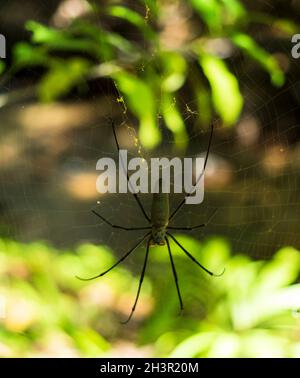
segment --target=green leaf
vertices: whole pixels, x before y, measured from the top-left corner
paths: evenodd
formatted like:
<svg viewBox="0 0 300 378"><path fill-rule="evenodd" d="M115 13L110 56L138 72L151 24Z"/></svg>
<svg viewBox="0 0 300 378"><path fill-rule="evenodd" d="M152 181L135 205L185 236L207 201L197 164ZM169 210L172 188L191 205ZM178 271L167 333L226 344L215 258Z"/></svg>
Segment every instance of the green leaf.
<svg viewBox="0 0 300 378"><path fill-rule="evenodd" d="M5 68L5 64L1 59L0 61L0 75L4 72Z"/></svg>
<svg viewBox="0 0 300 378"><path fill-rule="evenodd" d="M173 358L190 358L194 357L207 350L213 344L215 337L216 339L217 333L215 332L205 332L198 334L194 335L186 339L178 345L168 357Z"/></svg>
<svg viewBox="0 0 300 378"><path fill-rule="evenodd" d="M151 320L146 324L140 332L140 339L142 342L147 341L152 343L156 341L162 334L168 330L173 328L176 323L176 316L178 313L178 299L176 295L170 295L171 289L174 289L173 282L169 281L160 289L161 296L157 298L157 302L155 306L159 311L154 310L151 316ZM168 297L168 301L164 301L166 297Z"/></svg>
<svg viewBox="0 0 300 378"><path fill-rule="evenodd" d="M47 65L49 62L49 58L44 48L42 47L34 47L29 44L21 42L16 45L13 50L14 64L17 68L22 68L22 67L38 65Z"/></svg>
<svg viewBox="0 0 300 378"><path fill-rule="evenodd" d="M257 61L270 75L272 83L276 86L282 86L285 81L285 77L283 72L279 66L278 62L275 57L270 54L256 43L250 36L242 33L235 33L231 38L234 44L240 48L249 56L253 59Z"/></svg>
<svg viewBox="0 0 300 378"><path fill-rule="evenodd" d="M204 73L210 84L212 92L212 100L216 110L221 117L225 125L233 125L238 119L242 110L243 104L243 99L239 89L238 80L228 69L224 61L216 56L207 54L200 54L199 61Z"/></svg>
<svg viewBox="0 0 300 378"><path fill-rule="evenodd" d="M91 329L87 328L88 329L76 330L72 332L72 336L79 349L84 352L88 356L93 357L97 357L110 348L109 343L97 332Z"/></svg>
<svg viewBox="0 0 300 378"><path fill-rule="evenodd" d="M216 282L221 288L225 292L226 292L232 302L239 303L237 302L242 301L250 295L251 289L255 283L257 277L257 273L259 268L261 264L260 262L253 262L247 257L243 255L237 255L224 263L226 270L222 277ZM243 322L243 315L239 314L238 322ZM237 286L237 282L239 283Z"/></svg>
<svg viewBox="0 0 300 378"><path fill-rule="evenodd" d="M136 115L140 122L139 134L141 142L145 147L150 149L156 147L159 143L161 139L161 135L156 120L156 106L155 97L151 87L149 86L147 82L140 79L132 74L123 71L113 75L122 94L124 94L128 106L132 112Z"/></svg>
<svg viewBox="0 0 300 378"><path fill-rule="evenodd" d="M197 83L194 83L194 88L197 104L198 115L197 115L202 125L207 127L211 122L212 118L212 106L210 93L208 89L201 85L197 85Z"/></svg>
<svg viewBox="0 0 300 378"><path fill-rule="evenodd" d="M289 348L288 348L288 340L282 335L273 333L268 330L253 330L241 336L241 340L242 348L241 353L243 354L236 357L257 358L270 358L287 357Z"/></svg>
<svg viewBox="0 0 300 378"><path fill-rule="evenodd" d="M279 19L269 14L265 13L255 12L251 12L248 16L248 21L254 23L259 23L267 25L272 28L277 29L288 36L292 36L294 34L298 33L299 29L299 27L296 23L289 19Z"/></svg>
<svg viewBox="0 0 300 378"><path fill-rule="evenodd" d="M126 54L129 55L131 59L137 58L137 50L133 44L125 38L123 37L119 34L117 33L107 32L102 34L106 41L108 43L112 46L116 48Z"/></svg>
<svg viewBox="0 0 300 378"><path fill-rule="evenodd" d="M90 244L84 244L77 248L77 252L83 265L82 270L76 274L84 276L86 274L87 270L91 276L92 276L98 272L107 268L107 266L112 265L115 261L111 252L102 246L98 246ZM99 260L99 256L101 257Z"/></svg>
<svg viewBox="0 0 300 378"><path fill-rule="evenodd" d="M211 32L216 33L220 33L224 27L228 25L232 26L236 26L237 23L246 16L246 11L244 7L239 0L190 0L193 7L203 19L209 28Z"/></svg>
<svg viewBox="0 0 300 378"><path fill-rule="evenodd" d="M272 319L276 316L284 312L288 311L292 317L292 312L299 309L300 297L300 284L295 284L282 289L281 289L261 295L256 296L251 303L252 309L249 309L249 312L253 311L252 316L253 324L265 321Z"/></svg>
<svg viewBox="0 0 300 378"><path fill-rule="evenodd" d="M51 67L49 71L42 79L39 85L38 89L38 93L41 100L46 102L55 100L55 99L68 93L73 87L82 82L89 69L90 65L86 60L79 58L75 58L67 61L56 61Z"/></svg>
<svg viewBox="0 0 300 378"><path fill-rule="evenodd" d="M105 53L105 46L97 40L97 42L90 39L71 35L72 29L69 31L62 31L51 28L34 21L28 21L26 24L26 28L33 33L32 38L32 42L42 45L49 49L68 51L78 51L90 54L94 56L98 57L102 56L103 51L100 49L103 47ZM101 34L101 30L97 28L98 34Z"/></svg>
<svg viewBox="0 0 300 378"><path fill-rule="evenodd" d="M240 345L240 338L237 334L229 332L219 332L214 341L207 355L208 358L233 358L238 356L239 355Z"/></svg>
<svg viewBox="0 0 300 378"><path fill-rule="evenodd" d="M173 52L164 52L161 56L162 68L163 70L161 86L162 90L166 92L174 92L181 88L185 81L186 77L187 65L185 60L180 54Z"/></svg>
<svg viewBox="0 0 300 378"><path fill-rule="evenodd" d="M107 10L108 14L114 17L117 17L126 21L132 24L142 31L145 36L146 37L150 39L154 39L156 34L153 31L147 23L145 19L140 14L129 8L125 6L117 5L113 6L110 6Z"/></svg>
<svg viewBox="0 0 300 378"><path fill-rule="evenodd" d="M165 121L167 127L173 134L175 139L175 143L178 148L185 148L188 143L188 137L185 126L184 122L178 109L176 105L176 100L169 94L164 94L162 99L161 106L161 111Z"/></svg>
<svg viewBox="0 0 300 378"><path fill-rule="evenodd" d="M88 38L83 39L83 41L88 40L87 46L91 45L96 50L99 57L106 61L114 59L114 52L112 48L114 48L120 51L125 54L130 55L130 58L133 59L137 53L137 47L127 39L120 35L120 34L109 31L109 32L102 29L98 26L86 21L81 20L77 20L71 27L69 31L72 36L76 36L75 42L78 38L78 34Z"/></svg>
<svg viewBox="0 0 300 378"><path fill-rule="evenodd" d="M298 33L299 29L299 27L296 23L291 20L287 19L277 19L279 20L275 20L273 24L273 27L277 28L281 31L288 35L288 36L292 36L294 34Z"/></svg>
<svg viewBox="0 0 300 378"><path fill-rule="evenodd" d="M285 247L278 251L272 260L264 265L256 281L256 290L260 292L263 291L269 291L277 289L293 283L296 279L299 273L300 267L300 252L295 249L291 247Z"/></svg>
<svg viewBox="0 0 300 378"><path fill-rule="evenodd" d="M145 5L146 9L145 19L152 18L157 18L159 10L158 3L157 5L157 0L140 0L140 2L141 2Z"/></svg>
<svg viewBox="0 0 300 378"><path fill-rule="evenodd" d="M209 28L214 32L218 32L221 30L222 26L222 7L218 0L190 0L191 3L193 7L203 19Z"/></svg>
<svg viewBox="0 0 300 378"><path fill-rule="evenodd" d="M209 266L211 270L217 271L217 273L222 271L227 260L229 260L231 251L230 252L230 247L227 241L221 238L215 238L210 240L204 244L201 254L202 259L204 266Z"/></svg>
<svg viewBox="0 0 300 378"><path fill-rule="evenodd" d="M142 117L140 120L140 124L139 135L141 142L146 148L151 149L155 148L160 142L161 140L161 135L160 131L157 126L155 118L153 116L149 117Z"/></svg>
<svg viewBox="0 0 300 378"><path fill-rule="evenodd" d="M32 42L37 43L48 43L58 39L61 38L62 34L61 32L53 28L48 27L41 24L35 21L30 20L26 22L25 27L28 31L32 32Z"/></svg>
<svg viewBox="0 0 300 378"><path fill-rule="evenodd" d="M226 12L226 24L230 24L232 25L236 23L239 20L246 16L246 11L244 7L240 1L238 0L221 0L221 1L224 5Z"/></svg>

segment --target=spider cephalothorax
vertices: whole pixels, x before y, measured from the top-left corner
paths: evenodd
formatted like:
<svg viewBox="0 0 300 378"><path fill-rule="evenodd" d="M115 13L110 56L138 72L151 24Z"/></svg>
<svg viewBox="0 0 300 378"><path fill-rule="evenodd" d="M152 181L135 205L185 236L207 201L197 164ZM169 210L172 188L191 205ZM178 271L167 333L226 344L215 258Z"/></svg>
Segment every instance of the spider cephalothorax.
<svg viewBox="0 0 300 378"><path fill-rule="evenodd" d="M151 219L147 214L137 194L136 193L132 193L149 226L139 227L126 227L119 225L113 224L97 212L93 210L93 213L99 217L104 222L113 228L129 231L148 230L148 231L138 243L134 246L110 268L94 277L88 278L79 278L82 280L91 280L102 276L110 271L129 256L146 238L147 240L146 253L140 279L136 298L130 314L127 320L122 323L127 323L131 318L135 310L139 297L148 259L149 249L150 245L157 245L162 246L167 245L171 265L181 309L183 309L183 305L179 287L177 274L170 247L169 238L173 240L190 259L206 272L212 276L217 276L217 275L208 270L193 257L178 241L168 230L172 230L191 231L205 226L207 224L202 224L191 227L177 227L169 226L169 223L185 203L185 197L170 215L169 206L169 198L167 193L162 193L162 190L158 190L158 193L154 193L153 196L151 214ZM213 126L212 124L210 136L203 169L196 182L196 186L204 174L210 149L213 133ZM120 151L113 120L111 120L111 123L118 152ZM162 188L161 178L158 183L158 187ZM186 195L188 197L193 193L191 192ZM129 178L127 173L127 180L129 183Z"/></svg>
<svg viewBox="0 0 300 378"><path fill-rule="evenodd" d="M166 243L165 239L166 237L166 232L165 228L158 229L154 227L152 227L152 229L151 233L152 237L150 243L150 245L155 245L164 246Z"/></svg>

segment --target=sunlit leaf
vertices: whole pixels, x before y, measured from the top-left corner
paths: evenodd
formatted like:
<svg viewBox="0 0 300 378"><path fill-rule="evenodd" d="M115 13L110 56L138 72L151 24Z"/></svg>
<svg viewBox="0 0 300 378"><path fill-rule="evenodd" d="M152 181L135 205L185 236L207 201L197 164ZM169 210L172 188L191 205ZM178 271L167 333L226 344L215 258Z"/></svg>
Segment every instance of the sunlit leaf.
<svg viewBox="0 0 300 378"><path fill-rule="evenodd" d="M277 86L281 86L285 83L285 78L284 74L279 65L275 57L270 54L256 43L253 38L248 35L241 33L237 33L232 36L232 41L248 55L259 63L270 75L272 83Z"/></svg>
<svg viewBox="0 0 300 378"><path fill-rule="evenodd" d="M210 240L204 244L201 254L202 260L204 264L210 266L211 269L221 271L225 268L226 262L230 257L230 247L227 241L221 238L215 238Z"/></svg>
<svg viewBox="0 0 300 378"><path fill-rule="evenodd" d="M164 332L156 341L155 346L157 350L159 355L165 356L171 352L178 344L178 335L174 332Z"/></svg>
<svg viewBox="0 0 300 378"><path fill-rule="evenodd" d="M243 99L239 89L238 80L228 69L224 61L215 56L206 54L200 54L199 60L202 68L210 84L212 92L212 100L215 107L222 119L225 125L233 125L238 119L242 110L243 104Z"/></svg>
<svg viewBox="0 0 300 378"><path fill-rule="evenodd" d="M164 94L162 100L161 107L161 111L165 121L167 127L173 134L175 139L175 143L178 148L185 148L188 143L188 137L185 126L184 122L174 100L170 94Z"/></svg>
<svg viewBox="0 0 300 378"><path fill-rule="evenodd" d="M40 44L50 49L68 51L78 51L91 54L98 57L102 55L102 49L101 52L99 47L104 49L104 45L99 43L99 45L89 38L84 38L76 36L72 36L68 31L62 31L46 26L34 21L28 21L26 24L26 29L32 32L32 41L37 44ZM98 28L98 35L101 34Z"/></svg>
<svg viewBox="0 0 300 378"><path fill-rule="evenodd" d="M279 20L275 20L273 24L273 27L277 28L281 31L285 33L286 35L291 36L298 33L299 31L299 26L291 20L287 19L277 19Z"/></svg>
<svg viewBox="0 0 300 378"><path fill-rule="evenodd" d="M224 26L231 25L236 25L237 22L244 18L246 14L246 10L242 4L239 0L190 0L194 8L204 20L212 32L220 32Z"/></svg>
<svg viewBox="0 0 300 378"><path fill-rule="evenodd" d="M194 335L188 338L179 344L168 357L173 358L190 358L195 357L205 351L209 349L209 348L213 343L217 335L217 332L202 332L204 333Z"/></svg>
<svg viewBox="0 0 300 378"><path fill-rule="evenodd" d="M63 253L58 256L57 261L55 275L58 282L60 283L61 287L67 287L77 289L81 286L81 281L77 279L74 280L74 275L77 275L81 273L83 269L82 265L83 265L82 261L79 256L73 253ZM86 274L86 272L83 273Z"/></svg>
<svg viewBox="0 0 300 378"><path fill-rule="evenodd" d="M83 20L77 20L70 28L67 41L71 38L71 47L73 42L76 47L76 43L86 42L86 51L92 53L96 50L97 56L101 57L105 61L113 59L115 55L114 52L116 49L121 52L130 56L130 59L133 60L137 58L137 48L135 44L124 37L120 34L112 31L108 31L103 29L99 26ZM78 35L85 37L78 38Z"/></svg>
<svg viewBox="0 0 300 378"><path fill-rule="evenodd" d="M5 64L1 59L0 64L0 75L4 72L5 68Z"/></svg>
<svg viewBox="0 0 300 378"><path fill-rule="evenodd" d="M194 87L197 104L197 109L198 111L196 116L200 121L202 125L206 127L211 123L212 117L212 108L211 97L209 92L204 86L200 85L197 85L195 82L195 87Z"/></svg>
<svg viewBox="0 0 300 378"><path fill-rule="evenodd" d="M215 32L220 31L222 26L222 6L219 2L218 0L190 0L191 3L194 8L203 19L210 29Z"/></svg>
<svg viewBox="0 0 300 378"><path fill-rule="evenodd" d="M246 256L242 255L238 255L224 263L225 272L216 283L220 285L227 288L228 294L230 296L236 301L240 298L245 298L249 295L251 287L255 282L257 274L260 264L259 262L253 262ZM239 283L237 286L237 282Z"/></svg>
<svg viewBox="0 0 300 378"><path fill-rule="evenodd" d="M131 110L138 118L140 122L139 134L141 142L146 148L155 148L162 138L156 121L156 101L151 87L144 81L133 75L124 71L114 75L117 85L121 92L125 96L126 102Z"/></svg>
<svg viewBox="0 0 300 378"><path fill-rule="evenodd" d="M289 19L287 19L277 18L268 13L252 12L253 13L247 15L251 17L249 17L249 21L256 23L259 23L267 25L272 27L276 32L280 31L279 32L283 33L287 36L291 36L298 33L299 29L298 25L293 20Z"/></svg>
<svg viewBox="0 0 300 378"><path fill-rule="evenodd" d="M79 83L82 82L89 69L89 64L86 60L79 58L75 58L62 62L64 63L57 62L51 67L48 73L44 76L39 85L38 92L40 97L42 101L52 101L57 98L66 94L75 86Z"/></svg>
<svg viewBox="0 0 300 378"><path fill-rule="evenodd" d="M61 37L62 33L56 29L55 28L51 28L47 26L41 25L43 24L31 20L26 22L26 28L27 30L32 32L32 41L36 43L48 43Z"/></svg>
<svg viewBox="0 0 300 378"><path fill-rule="evenodd" d="M290 349L290 353L289 357L292 358L298 358L299 360L300 356L300 342L296 342L291 345L290 346L289 351Z"/></svg>
<svg viewBox="0 0 300 378"><path fill-rule="evenodd" d="M14 64L16 67L20 68L28 66L41 65L46 65L48 61L49 63L49 58L44 48L40 47L34 47L29 44L20 42L22 43L20 43L16 44L13 50Z"/></svg>
<svg viewBox="0 0 300 378"><path fill-rule="evenodd" d="M103 61L108 61L114 59L114 54L113 50L112 45L108 40L108 36L106 36L110 33L102 29L99 26L85 20L80 19L76 19L72 24L69 29L69 34L74 40L78 39L78 35L85 38L79 38L84 41L88 40L89 41L86 47L86 51L93 53ZM126 40L124 49L127 49L129 42ZM88 46L91 48L88 51Z"/></svg>
<svg viewBox="0 0 300 378"><path fill-rule="evenodd" d="M91 357L98 357L110 348L109 343L97 332L93 330L89 329L84 329L82 330L75 330L72 334L77 345L79 349L87 355Z"/></svg>
<svg viewBox="0 0 300 378"><path fill-rule="evenodd" d="M226 17L225 22L228 24L233 24L235 23L242 18L246 16L246 11L244 7L240 1L238 0L221 0L221 1L224 5L226 12Z"/></svg>
<svg viewBox="0 0 300 378"><path fill-rule="evenodd" d="M160 290L162 295L159 297L152 315L150 323L149 321L140 333L141 340L153 342L165 332L172 329L176 323L177 319L176 318L179 310L178 299L176 296L169 296L171 288L174 289L174 284L170 279ZM164 299L167 294L170 300L166 301ZM172 278L172 273L169 268L169 277ZM159 311L156 310L159 309Z"/></svg>
<svg viewBox="0 0 300 378"><path fill-rule="evenodd" d="M161 55L162 67L163 71L161 85L162 90L166 92L174 92L181 88L185 81L186 77L187 65L185 60L182 56L177 53L173 52L165 52Z"/></svg>
<svg viewBox="0 0 300 378"><path fill-rule="evenodd" d="M84 244L77 248L77 252L83 265L82 272L81 274L76 272L76 274L82 275L83 273L86 274L86 270L89 270L89 274L93 275L99 273L99 271L105 270L106 268L114 263L114 259L112 253L107 249L102 246L98 246L90 244Z"/></svg>
<svg viewBox="0 0 300 378"><path fill-rule="evenodd" d="M148 273L142 293L155 293L157 303L150 320L146 322L138 332L139 341L154 348L155 355L181 357L299 357L299 345L295 339L300 310L300 285L295 283L299 269L299 251L289 247L283 248L269 261L253 261L248 257L241 255L231 257L227 242L220 238L214 238L201 244L191 236L177 235L178 240L203 264L217 264L225 259L227 270L221 278L211 277L204 286L197 275L195 282L193 275L185 275L185 260L191 272L190 260L171 242L187 315L178 317L178 301L166 248L150 251L166 255L166 259L157 260L153 254L152 265L159 264L162 273L154 274ZM94 357L104 356L112 347L100 331L107 325L106 334L115 329L114 321L108 322L115 310L119 311L121 300L112 299L116 304L111 313L109 307L104 311L98 301L103 296L106 285L113 289L108 293L114 298L123 298L125 293L135 295L140 275L133 275L123 266L111 271L106 283L102 280L83 284L81 290L70 282L81 266L81 273L99 273L113 264L117 260L107 248L90 244L81 245L73 252L56 249L42 242L25 244L10 240L0 239L0 271L11 274L9 280L0 277L0 294L8 299L8 316L2 321L0 332L2 352L4 343L10 348L14 357L39 353L40 348L47 348L59 335L70 342L75 352L81 356ZM24 276L19 277L17 268Z"/></svg>
<svg viewBox="0 0 300 378"><path fill-rule="evenodd" d="M110 6L107 10L108 14L115 17L128 21L142 31L147 38L151 38L153 39L155 38L155 34L151 28L147 23L144 17L143 18L140 14L133 10L127 7L119 5L113 5L115 6Z"/></svg>
<svg viewBox="0 0 300 378"><path fill-rule="evenodd" d="M161 139L161 134L153 117L144 117L140 119L140 125L139 134L141 142L145 147L150 149L154 148L160 143Z"/></svg>
<svg viewBox="0 0 300 378"><path fill-rule="evenodd" d="M225 332L219 332L209 350L207 354L208 359L212 357L217 358L231 358L235 357L239 355L240 345L240 339L237 334L233 333Z"/></svg>
<svg viewBox="0 0 300 378"><path fill-rule="evenodd" d="M144 4L145 6L145 18L146 20L155 18L158 16L159 10L159 5L157 0L138 0Z"/></svg>
<svg viewBox="0 0 300 378"><path fill-rule="evenodd" d="M255 330L246 334L241 338L242 346L241 344L242 349L241 352L240 357L253 358L273 358L288 357L288 340L284 337L280 335L273 334L270 332L263 330Z"/></svg>
<svg viewBox="0 0 300 378"><path fill-rule="evenodd" d="M131 59L133 59L139 55L136 54L138 54L133 44L125 38L120 35L121 34L115 33L110 32L108 33L103 34L103 38L112 46L125 53L126 54L131 55Z"/></svg>
<svg viewBox="0 0 300 378"><path fill-rule="evenodd" d="M180 235L176 235L176 239L183 245L184 245L187 250L192 250L196 258L198 257L202 257L202 254L203 244L201 243L197 240L187 235L181 234ZM184 256L184 254L178 245L176 244L171 240L172 250L172 254L180 256Z"/></svg>
<svg viewBox="0 0 300 378"><path fill-rule="evenodd" d="M267 291L277 289L286 285L293 283L296 279L299 273L300 267L300 252L295 249L290 247L286 247L277 252L273 259L269 262L265 264L260 273L257 279L256 284L256 290L260 291Z"/></svg>
<svg viewBox="0 0 300 378"><path fill-rule="evenodd" d="M300 284L295 284L283 289L279 289L279 290L265 296L265 298L260 301L260 308L259 312L261 317L265 319L268 316L273 316L279 312L284 311L289 311L291 316L293 315L292 312L299 308L300 298Z"/></svg>

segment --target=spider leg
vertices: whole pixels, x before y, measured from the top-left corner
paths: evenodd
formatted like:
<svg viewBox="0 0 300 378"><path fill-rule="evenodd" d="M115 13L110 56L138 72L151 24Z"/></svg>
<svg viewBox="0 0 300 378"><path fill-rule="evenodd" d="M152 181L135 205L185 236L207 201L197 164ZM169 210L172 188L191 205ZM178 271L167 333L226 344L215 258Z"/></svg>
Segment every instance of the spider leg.
<svg viewBox="0 0 300 378"><path fill-rule="evenodd" d="M132 317L136 307L139 297L142 285L144 278L146 267L148 259L149 250L150 242L151 238L149 238L147 242L147 244L145 258L141 274L139 284L137 293L135 301L130 314L128 318L124 321L120 323L125 324L129 322Z"/></svg>
<svg viewBox="0 0 300 378"><path fill-rule="evenodd" d="M190 227L176 227L168 226L168 229L175 230L190 231L203 227L207 226L205 225L207 224L202 224L198 225Z"/></svg>
<svg viewBox="0 0 300 378"><path fill-rule="evenodd" d="M92 210L93 213L103 221L107 224L113 228L129 231L136 230L148 230L152 228L150 226L146 227L126 227L118 225L113 224L109 221L106 219L101 215L94 210Z"/></svg>
<svg viewBox="0 0 300 378"><path fill-rule="evenodd" d="M138 205L144 216L146 220L150 223L150 219L145 210L137 194L132 190L131 191ZM118 152L120 151L119 143L117 138L114 121L112 120L114 119L110 118L111 125L113 130L114 137L116 144ZM129 187L130 185L129 176L127 172L127 180ZM125 171L124 167L123 160L122 163L122 167Z"/></svg>
<svg viewBox="0 0 300 378"><path fill-rule="evenodd" d="M178 296L180 304L180 310L183 310L183 305L182 298L180 292L180 290L178 282L178 278L174 262L168 238L166 237L165 239L167 244L170 260L172 268L174 278L176 286Z"/></svg>
<svg viewBox="0 0 300 378"><path fill-rule="evenodd" d="M212 140L214 128L213 122L211 125L211 131L208 144L206 155L204 163L203 169L196 182L195 186L197 186L197 185L203 176L205 172L206 167L209 154ZM186 197L190 197L192 195L193 191L192 189L182 200L177 207L172 213L169 218L169 221L174 217L176 213L180 210L185 203Z"/></svg>
<svg viewBox="0 0 300 378"><path fill-rule="evenodd" d="M197 225L189 227L177 227L169 226L166 228L173 230L191 231L195 229L197 229L202 227L206 227L210 222L215 215L218 210L219 209L215 209L211 216L210 217L207 223Z"/></svg>
<svg viewBox="0 0 300 378"><path fill-rule="evenodd" d="M148 233L133 247L121 258L107 270L95 276L88 278L82 278L78 276L75 277L79 279L80 280L85 281L89 281L100 277L103 276L113 269L129 256L146 238L151 233Z"/></svg>
<svg viewBox="0 0 300 378"><path fill-rule="evenodd" d="M173 235L167 232L167 235L171 237L171 239L184 251L186 255L202 269L210 275L215 277L219 277L223 275L225 271L225 269L219 274L215 274L207 269L201 264L185 249L176 239Z"/></svg>

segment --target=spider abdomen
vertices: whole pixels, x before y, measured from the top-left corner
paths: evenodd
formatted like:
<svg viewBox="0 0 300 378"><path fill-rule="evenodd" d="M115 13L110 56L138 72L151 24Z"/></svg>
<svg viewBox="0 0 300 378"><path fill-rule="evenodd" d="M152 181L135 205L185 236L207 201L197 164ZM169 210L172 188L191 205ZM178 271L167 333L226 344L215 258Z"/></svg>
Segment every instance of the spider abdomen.
<svg viewBox="0 0 300 378"><path fill-rule="evenodd" d="M168 193L154 193L152 202L151 221L152 225L158 227L167 227L168 223L169 215L169 200Z"/></svg>
<svg viewBox="0 0 300 378"><path fill-rule="evenodd" d="M169 213L169 200L168 193L153 193L152 206L151 216L152 230L152 238L154 243L160 245L165 245L165 232L168 225Z"/></svg>

